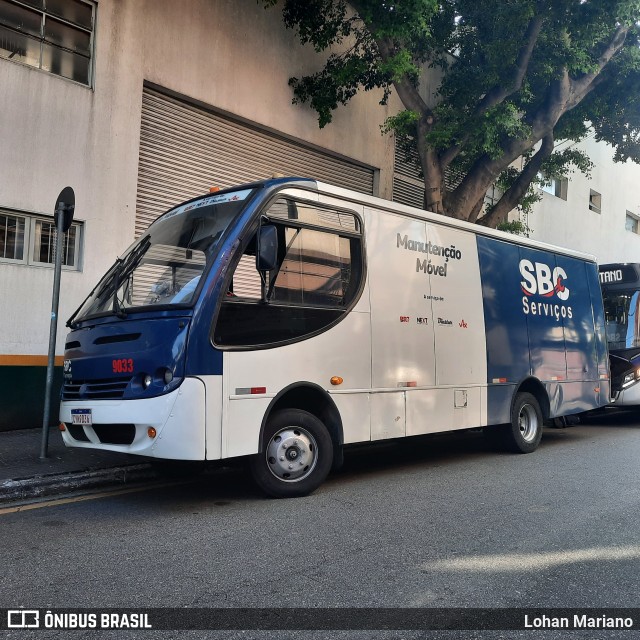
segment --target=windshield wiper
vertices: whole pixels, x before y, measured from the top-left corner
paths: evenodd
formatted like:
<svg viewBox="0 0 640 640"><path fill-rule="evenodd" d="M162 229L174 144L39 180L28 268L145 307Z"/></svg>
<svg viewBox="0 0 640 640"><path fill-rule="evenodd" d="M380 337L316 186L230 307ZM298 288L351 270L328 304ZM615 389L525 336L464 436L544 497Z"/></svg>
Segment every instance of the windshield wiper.
<svg viewBox="0 0 640 640"><path fill-rule="evenodd" d="M150 236L146 236L135 249L130 252L126 258L118 260L119 264L116 268L114 275L114 284L112 309L114 313L118 318L123 319L127 317L124 306L120 301L118 297L118 292L120 285L120 280L121 276L135 269L150 245Z"/></svg>
<svg viewBox="0 0 640 640"><path fill-rule="evenodd" d="M66 322L66 326L72 329L76 329L78 325L76 321L76 318L84 306L87 300L96 297L96 299L100 299L113 281L113 278L109 277L114 274L119 263L119 259L114 263L90 292L83 302Z"/></svg>

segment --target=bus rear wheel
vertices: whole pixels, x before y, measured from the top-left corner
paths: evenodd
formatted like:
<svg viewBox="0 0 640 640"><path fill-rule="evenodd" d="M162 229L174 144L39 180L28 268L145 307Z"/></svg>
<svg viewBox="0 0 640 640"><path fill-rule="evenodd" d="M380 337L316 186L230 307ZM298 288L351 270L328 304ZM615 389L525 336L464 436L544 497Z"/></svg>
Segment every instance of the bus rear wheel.
<svg viewBox="0 0 640 640"><path fill-rule="evenodd" d="M529 453L536 450L542 437L543 419L542 413L537 399L531 393L518 393L515 398L511 414L511 424L507 426L505 444L508 449L517 453Z"/></svg>
<svg viewBox="0 0 640 640"><path fill-rule="evenodd" d="M541 440L543 424L543 416L537 399L530 393L522 392L517 394L514 400L511 413L511 423L485 427L483 431L486 438L490 445L509 451L517 453L530 453L536 450Z"/></svg>
<svg viewBox="0 0 640 640"><path fill-rule="evenodd" d="M263 439L264 445L263 450L251 459L250 466L253 477L259 487L268 495L278 498L304 496L312 492L324 481L330 470L333 458L333 447L331 438L324 424L316 417L310 413L299 409L286 409L275 412L268 420Z"/></svg>

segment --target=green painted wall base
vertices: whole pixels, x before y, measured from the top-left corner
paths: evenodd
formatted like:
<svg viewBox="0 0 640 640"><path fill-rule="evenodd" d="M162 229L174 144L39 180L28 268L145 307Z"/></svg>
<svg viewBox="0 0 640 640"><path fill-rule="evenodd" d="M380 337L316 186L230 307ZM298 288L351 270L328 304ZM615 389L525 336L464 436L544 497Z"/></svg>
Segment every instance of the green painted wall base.
<svg viewBox="0 0 640 640"><path fill-rule="evenodd" d="M41 428L43 420L45 391L46 387L46 367L18 366L0 366L0 431L29 428ZM50 425L57 425L61 390L63 379L63 372L62 367L55 367L54 372L54 381L52 389L50 419Z"/></svg>

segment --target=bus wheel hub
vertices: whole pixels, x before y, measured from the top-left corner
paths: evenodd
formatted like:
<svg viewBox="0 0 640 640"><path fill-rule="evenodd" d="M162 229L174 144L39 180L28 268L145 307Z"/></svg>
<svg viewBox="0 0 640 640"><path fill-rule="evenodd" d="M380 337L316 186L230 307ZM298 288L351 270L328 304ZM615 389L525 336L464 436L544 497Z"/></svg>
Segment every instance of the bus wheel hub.
<svg viewBox="0 0 640 640"><path fill-rule="evenodd" d="M309 432L299 427L287 427L277 432L270 440L265 453L271 472L280 479L286 481L298 481L310 474L315 466L317 459L317 446L314 438Z"/></svg>

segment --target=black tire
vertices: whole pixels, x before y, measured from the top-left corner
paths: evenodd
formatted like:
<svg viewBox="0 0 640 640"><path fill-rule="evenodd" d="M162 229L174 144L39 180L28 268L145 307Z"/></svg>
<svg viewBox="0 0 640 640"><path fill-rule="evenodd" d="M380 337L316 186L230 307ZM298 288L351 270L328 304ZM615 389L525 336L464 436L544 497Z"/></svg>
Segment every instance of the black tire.
<svg viewBox="0 0 640 640"><path fill-rule="evenodd" d="M305 411L296 409L286 409L275 412L270 417L265 428L262 451L250 459L250 469L255 482L269 496L280 498L305 496L314 491L326 478L331 468L333 460L333 446L331 438L325 426L317 417Z"/></svg>
<svg viewBox="0 0 640 640"><path fill-rule="evenodd" d="M543 416L537 399L530 393L521 392L517 394L514 400L511 413L511 423L484 427L483 432L485 437L490 446L516 453L530 453L536 450L539 445L542 436L543 422Z"/></svg>
<svg viewBox="0 0 640 640"><path fill-rule="evenodd" d="M506 448L512 452L521 453L530 453L536 450L542 437L543 421L542 411L537 400L532 394L523 392L516 395L511 412L511 423L504 432Z"/></svg>

